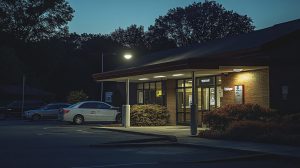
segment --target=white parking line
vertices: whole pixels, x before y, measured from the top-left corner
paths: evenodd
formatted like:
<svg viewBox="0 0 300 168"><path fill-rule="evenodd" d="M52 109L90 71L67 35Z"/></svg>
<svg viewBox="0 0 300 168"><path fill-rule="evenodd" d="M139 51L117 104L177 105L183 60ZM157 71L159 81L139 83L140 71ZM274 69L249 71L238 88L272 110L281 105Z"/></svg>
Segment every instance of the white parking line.
<svg viewBox="0 0 300 168"><path fill-rule="evenodd" d="M84 133L91 134L92 132L87 131L83 130L75 130L82 133Z"/></svg>
<svg viewBox="0 0 300 168"><path fill-rule="evenodd" d="M95 168L110 167L120 167L127 166L142 165L154 165L159 163L155 162L151 162L153 163L149 162L151 163L135 163L119 164L111 164L107 165L91 166L75 167L71 167L74 168Z"/></svg>

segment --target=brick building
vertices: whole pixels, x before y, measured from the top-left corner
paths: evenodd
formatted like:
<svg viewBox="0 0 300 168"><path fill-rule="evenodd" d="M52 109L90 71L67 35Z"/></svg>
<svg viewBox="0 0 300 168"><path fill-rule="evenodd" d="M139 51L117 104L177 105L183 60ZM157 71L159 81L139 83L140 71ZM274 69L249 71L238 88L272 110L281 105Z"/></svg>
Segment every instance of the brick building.
<svg viewBox="0 0 300 168"><path fill-rule="evenodd" d="M148 55L143 61L129 68L121 69L92 75L96 81L107 81L126 82L128 90L130 84L130 97L128 97L128 104L161 104L167 106L171 114L171 124L188 124L194 121L201 123L201 117L212 110L227 104L238 104L251 103L258 104L262 106L288 112L295 112L300 110L297 99L300 92L298 88L300 85L300 81L298 72L300 52L300 19L288 22L279 24L268 28L255 31L247 34L211 41L203 44L199 44L186 47L173 49Z"/></svg>

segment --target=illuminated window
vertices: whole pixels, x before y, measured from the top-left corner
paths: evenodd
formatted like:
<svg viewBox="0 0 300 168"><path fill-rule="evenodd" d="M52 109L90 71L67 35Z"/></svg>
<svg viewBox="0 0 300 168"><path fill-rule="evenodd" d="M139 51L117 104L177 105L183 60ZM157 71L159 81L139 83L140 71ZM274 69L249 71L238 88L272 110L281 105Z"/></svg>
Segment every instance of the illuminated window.
<svg viewBox="0 0 300 168"><path fill-rule="evenodd" d="M163 88L164 82L158 81L160 82L155 82L139 83L137 86L137 103L140 104L155 104L164 105L165 101L164 100L164 92L165 92Z"/></svg>

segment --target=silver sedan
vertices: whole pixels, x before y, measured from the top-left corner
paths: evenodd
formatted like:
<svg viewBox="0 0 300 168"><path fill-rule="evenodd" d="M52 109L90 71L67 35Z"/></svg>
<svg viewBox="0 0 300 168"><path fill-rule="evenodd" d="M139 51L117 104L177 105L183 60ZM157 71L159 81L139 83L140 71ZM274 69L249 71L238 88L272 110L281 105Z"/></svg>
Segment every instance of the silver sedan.
<svg viewBox="0 0 300 168"><path fill-rule="evenodd" d="M27 119L30 119L34 121L37 120L49 118L53 119L57 119L58 118L59 110L67 107L71 105L67 103L51 103L53 104L49 104L41 108L34 110L25 111L24 114Z"/></svg>

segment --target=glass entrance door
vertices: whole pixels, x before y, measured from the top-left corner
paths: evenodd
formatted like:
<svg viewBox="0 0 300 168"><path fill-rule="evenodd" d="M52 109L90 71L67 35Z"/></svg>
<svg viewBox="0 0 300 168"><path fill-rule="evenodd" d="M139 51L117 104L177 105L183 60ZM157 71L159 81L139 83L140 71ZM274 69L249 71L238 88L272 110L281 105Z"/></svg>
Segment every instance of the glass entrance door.
<svg viewBox="0 0 300 168"><path fill-rule="evenodd" d="M190 114L192 98L192 89L190 88L183 88L181 89L177 89L177 123L181 124L185 124L190 122Z"/></svg>
<svg viewBox="0 0 300 168"><path fill-rule="evenodd" d="M216 95L215 91L215 87L213 86L209 86L211 87L199 87L198 90L198 110L201 111L209 111L214 109L216 105L215 97Z"/></svg>

